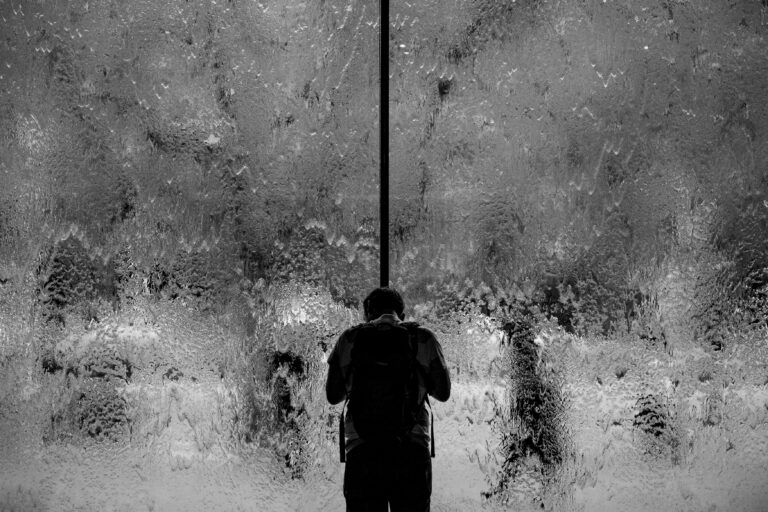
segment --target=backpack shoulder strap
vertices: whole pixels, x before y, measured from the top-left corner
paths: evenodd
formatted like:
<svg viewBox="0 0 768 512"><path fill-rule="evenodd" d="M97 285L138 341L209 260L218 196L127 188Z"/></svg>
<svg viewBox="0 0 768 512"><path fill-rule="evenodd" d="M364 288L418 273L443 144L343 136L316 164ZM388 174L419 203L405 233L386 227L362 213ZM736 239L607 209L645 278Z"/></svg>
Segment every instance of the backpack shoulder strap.
<svg viewBox="0 0 768 512"><path fill-rule="evenodd" d="M423 369L416 359L418 350L418 339L417 330L420 325L416 322L403 322L399 324L407 329L409 337L409 342L412 348L414 360L416 360L416 366L419 372L424 373ZM434 423L434 413L427 393L425 396L425 402L430 411L430 454L433 459L435 456L435 446ZM423 377L427 377L424 374Z"/></svg>
<svg viewBox="0 0 768 512"><path fill-rule="evenodd" d="M435 458L435 446L434 423L434 413L427 394L425 401L428 406L430 410L430 454L432 458Z"/></svg>
<svg viewBox="0 0 768 512"><path fill-rule="evenodd" d="M338 437L340 462L345 464L346 460L345 437L345 411L348 401L348 397L344 402L339 418L339 439Z"/></svg>
<svg viewBox="0 0 768 512"><path fill-rule="evenodd" d="M345 382L345 387L346 395L339 417L339 425L338 442L340 463L346 463L346 450L345 445L346 441L345 422L345 414L349 401L349 397L348 388L350 383ZM348 331L352 335L353 343L357 340L357 335L359 335L359 331L374 327L369 323L360 323L350 328ZM346 380L350 380L352 376L351 374L346 376Z"/></svg>

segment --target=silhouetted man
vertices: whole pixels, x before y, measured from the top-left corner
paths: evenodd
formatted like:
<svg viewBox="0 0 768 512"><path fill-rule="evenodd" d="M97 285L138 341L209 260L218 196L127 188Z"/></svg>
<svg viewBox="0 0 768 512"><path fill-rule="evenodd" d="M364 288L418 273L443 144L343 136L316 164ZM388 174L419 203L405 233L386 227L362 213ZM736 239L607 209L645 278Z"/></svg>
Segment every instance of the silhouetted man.
<svg viewBox="0 0 768 512"><path fill-rule="evenodd" d="M392 512L415 511L429 511L432 485L431 455L434 456L434 440L431 432L427 394L442 402L450 397L450 378L441 347L432 332L413 322L404 322L404 302L399 293L389 288L377 288L363 302L366 323L348 329L341 335L328 360L329 366L326 388L327 400L334 405L346 399L347 413L343 419L345 460L344 493L348 512L386 512L389 503Z"/></svg>

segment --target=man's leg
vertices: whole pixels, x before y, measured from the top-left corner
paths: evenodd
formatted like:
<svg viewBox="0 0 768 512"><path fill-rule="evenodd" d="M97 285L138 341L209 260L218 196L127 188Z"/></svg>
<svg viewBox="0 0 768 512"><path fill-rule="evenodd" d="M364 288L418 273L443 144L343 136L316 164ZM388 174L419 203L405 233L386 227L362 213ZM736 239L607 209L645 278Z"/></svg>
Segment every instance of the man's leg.
<svg viewBox="0 0 768 512"><path fill-rule="evenodd" d="M428 448L419 444L405 443L400 451L396 471L396 478L393 494L390 498L391 512L429 512L431 499L432 485L432 469L430 453Z"/></svg>
<svg viewBox="0 0 768 512"><path fill-rule="evenodd" d="M387 485L386 465L380 460L381 454L370 446L364 444L356 447L347 454L344 481L344 494L347 506L347 512L387 512L387 499L385 490Z"/></svg>

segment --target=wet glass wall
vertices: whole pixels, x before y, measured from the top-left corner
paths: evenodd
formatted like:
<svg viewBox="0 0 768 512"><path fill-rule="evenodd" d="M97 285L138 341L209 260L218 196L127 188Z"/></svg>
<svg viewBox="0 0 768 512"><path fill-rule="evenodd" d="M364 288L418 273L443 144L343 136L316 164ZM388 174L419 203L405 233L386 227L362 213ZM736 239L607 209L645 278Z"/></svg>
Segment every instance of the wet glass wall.
<svg viewBox="0 0 768 512"><path fill-rule="evenodd" d="M341 510L343 465L338 464L336 408L324 403L325 358L342 329L361 321L360 301L378 282L379 4L369 1L3 1L0 12L0 510ZM443 344L455 383L451 400L435 406L434 510L764 510L768 459L768 206L766 115L768 7L762 1L398 0L390 3L390 67L391 279L408 301L407 315L433 330Z"/></svg>

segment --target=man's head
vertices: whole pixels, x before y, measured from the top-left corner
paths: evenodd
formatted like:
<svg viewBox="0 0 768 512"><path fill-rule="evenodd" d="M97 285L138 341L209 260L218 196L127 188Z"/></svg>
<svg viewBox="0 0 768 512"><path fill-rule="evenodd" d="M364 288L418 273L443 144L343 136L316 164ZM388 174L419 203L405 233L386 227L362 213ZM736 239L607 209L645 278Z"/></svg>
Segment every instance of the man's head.
<svg viewBox="0 0 768 512"><path fill-rule="evenodd" d="M386 287L374 289L363 301L365 320L370 321L374 320L384 314L396 314L400 320L404 320L404 302L400 294L393 289Z"/></svg>

